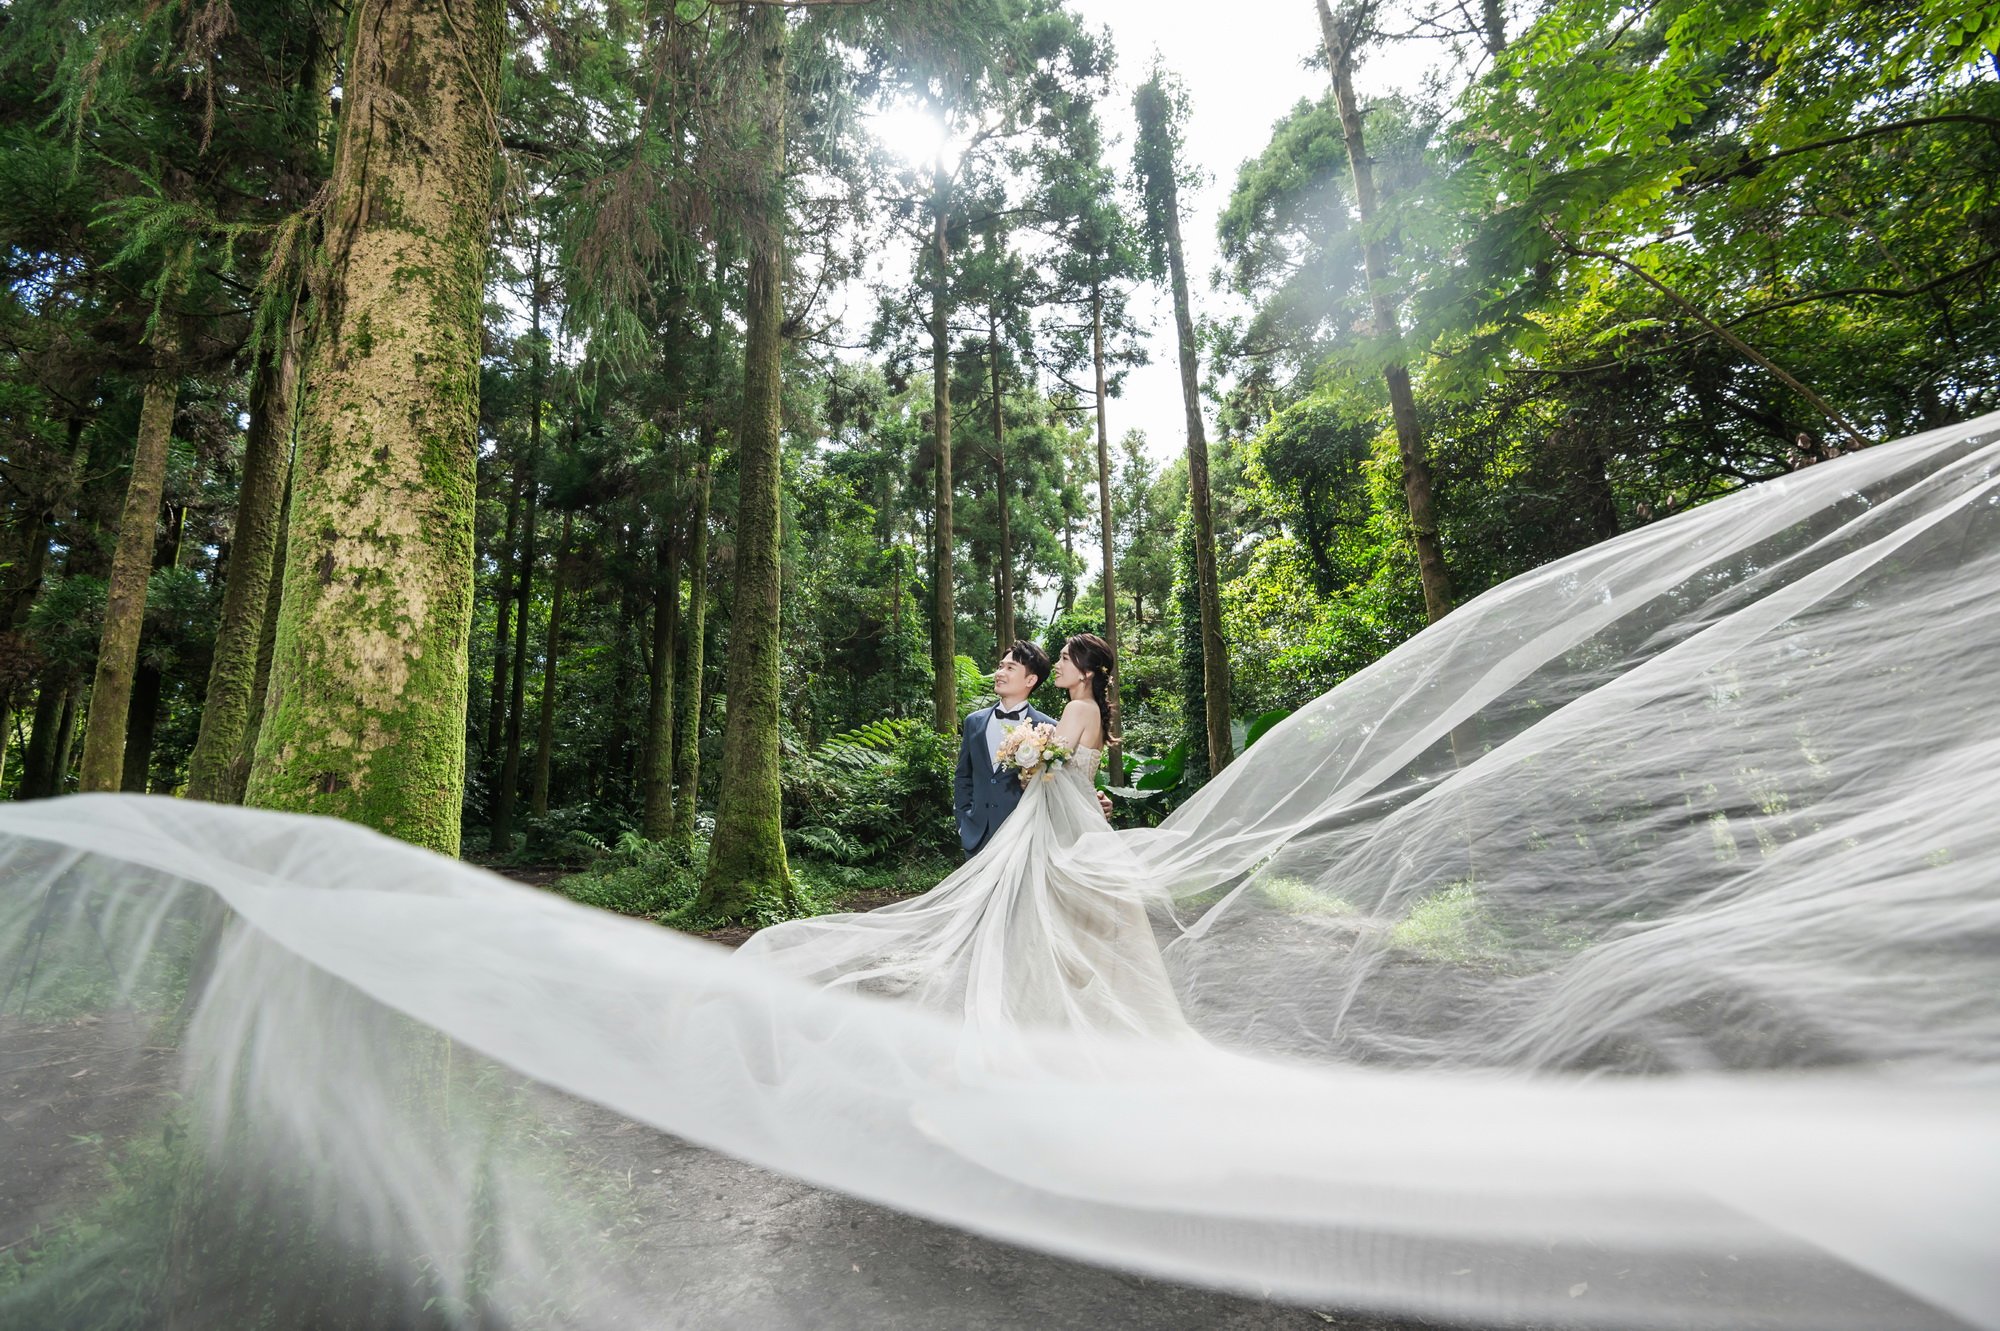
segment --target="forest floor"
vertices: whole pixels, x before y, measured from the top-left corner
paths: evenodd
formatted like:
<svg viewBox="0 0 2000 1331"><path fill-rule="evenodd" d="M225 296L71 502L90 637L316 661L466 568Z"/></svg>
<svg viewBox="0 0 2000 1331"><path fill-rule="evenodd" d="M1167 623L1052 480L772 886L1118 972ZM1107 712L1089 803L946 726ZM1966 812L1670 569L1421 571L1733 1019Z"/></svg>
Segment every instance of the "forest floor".
<svg viewBox="0 0 2000 1331"><path fill-rule="evenodd" d="M1413 1331L1442 1324L1297 1307L1156 1280L1049 1256L851 1199L646 1130L613 1114L579 1105L577 1128L601 1151L600 1168L640 1180L646 1228L663 1244L678 1248L693 1242L712 1246L697 1276L679 1283L671 1298L693 1326L921 1331L948 1326L958 1331L1034 1327L1044 1331L1245 1331L1288 1328L1347 1331ZM558 866L492 866L498 873L529 885L547 887L571 871ZM842 911L868 911L905 897L894 890L866 887L835 902ZM756 930L737 926L700 935L733 948Z"/></svg>
<svg viewBox="0 0 2000 1331"><path fill-rule="evenodd" d="M1320 1331L1409 1331L1429 1325L1292 1307L1164 1282L1062 1260L856 1201L682 1142L586 1103L568 1102L569 1144L593 1170L632 1179L636 1247L674 1255L636 1295L649 1326L831 1331L1012 1331L1262 1331L1268 1327ZM146 1023L114 1017L42 1026L0 1020L0 1140L0 1253L35 1240L37 1231L105 1188L107 1151L151 1130L175 1099L172 1050L150 1045Z"/></svg>

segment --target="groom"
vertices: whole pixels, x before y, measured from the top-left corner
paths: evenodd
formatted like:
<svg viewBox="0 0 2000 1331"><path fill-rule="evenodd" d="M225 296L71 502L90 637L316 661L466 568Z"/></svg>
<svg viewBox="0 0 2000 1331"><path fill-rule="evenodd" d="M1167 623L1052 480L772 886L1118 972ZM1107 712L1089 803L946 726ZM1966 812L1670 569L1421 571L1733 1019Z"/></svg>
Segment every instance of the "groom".
<svg viewBox="0 0 2000 1331"><path fill-rule="evenodd" d="M1011 727L1027 723L1054 724L1055 719L1030 706L1028 698L1049 674L1051 664L1045 652L1033 642L1017 641L1001 656L993 675L993 688L1000 701L996 706L973 711L964 722L955 776L955 812L966 859L974 857L1021 801L1023 790L1015 771L998 769L994 757ZM1109 816L1109 801L1099 793L1100 805Z"/></svg>

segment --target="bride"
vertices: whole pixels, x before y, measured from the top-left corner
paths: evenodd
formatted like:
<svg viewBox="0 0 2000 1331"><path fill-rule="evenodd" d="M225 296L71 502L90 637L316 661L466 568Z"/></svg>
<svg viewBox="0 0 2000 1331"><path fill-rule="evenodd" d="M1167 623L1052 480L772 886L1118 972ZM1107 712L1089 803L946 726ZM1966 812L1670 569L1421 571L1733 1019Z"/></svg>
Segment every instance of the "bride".
<svg viewBox="0 0 2000 1331"><path fill-rule="evenodd" d="M1133 1037L1178 1041L1193 1037L1166 976L1146 907L1166 901L1139 876L1137 863L1103 819L1093 783L1109 734L1108 686L1115 664L1110 645L1093 633L1068 638L1050 678L1069 697L1056 724L1056 740L1074 756L1050 772L1026 775L1022 801L977 855L924 895L867 913L824 916L776 925L754 935L738 953L827 986L891 995L962 1016L964 1036L984 1055L998 1057L1016 1033L1054 1028L1087 1040Z"/></svg>

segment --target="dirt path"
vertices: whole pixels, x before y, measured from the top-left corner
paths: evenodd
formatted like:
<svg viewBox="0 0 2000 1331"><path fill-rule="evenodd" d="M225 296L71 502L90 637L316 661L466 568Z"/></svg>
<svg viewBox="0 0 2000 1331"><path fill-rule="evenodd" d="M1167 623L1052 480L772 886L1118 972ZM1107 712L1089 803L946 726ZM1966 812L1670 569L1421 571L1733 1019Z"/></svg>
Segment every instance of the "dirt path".
<svg viewBox="0 0 2000 1331"><path fill-rule="evenodd" d="M636 1295L648 1328L845 1331L1003 1331L1030 1326L1045 1331L1326 1331L1402 1331L1422 1325L1338 1315L1218 1294L1064 1261L855 1201L687 1144L591 1105L570 1101L563 1115L571 1146L591 1168L631 1178L638 1219L634 1250L672 1253ZM106 1187L106 1149L154 1127L172 1099L172 1051L147 1044L145 1027L131 1019L111 1018L37 1027L0 1019L0 1252L31 1240L35 1230Z"/></svg>

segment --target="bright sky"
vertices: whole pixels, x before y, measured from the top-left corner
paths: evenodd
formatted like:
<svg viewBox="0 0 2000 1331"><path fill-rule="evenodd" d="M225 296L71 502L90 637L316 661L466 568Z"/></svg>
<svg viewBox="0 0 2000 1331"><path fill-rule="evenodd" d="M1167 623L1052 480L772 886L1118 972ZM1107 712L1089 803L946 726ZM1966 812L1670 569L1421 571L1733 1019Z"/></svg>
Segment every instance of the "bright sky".
<svg viewBox="0 0 2000 1331"><path fill-rule="evenodd" d="M1302 98L1319 98L1327 88L1327 75L1301 63L1319 49L1320 35L1314 0L1241 0L1221 8L1205 0L1070 0L1073 8L1090 26L1110 28L1119 59L1117 85L1104 110L1110 163L1128 173L1133 133L1131 89L1148 75L1156 49L1189 90L1192 115L1185 129L1187 156L1205 177L1193 190L1182 184L1183 232L1196 317L1213 317L1238 311L1231 297L1209 285L1220 258L1215 225L1243 161L1263 150L1273 125ZM1127 375L1122 395L1111 400L1107 421L1114 441L1135 427L1146 434L1151 455L1163 463L1182 453L1186 442L1171 302L1163 288L1136 292L1133 313L1151 327L1150 364ZM1450 58L1439 42L1402 42L1378 46L1356 76L1361 98L1417 85L1428 63ZM905 120L889 132L902 143L923 139L923 128ZM1053 589L1035 589L1033 611L1046 615ZM850 317L868 318L873 309L850 305ZM1095 544L1086 542L1095 568Z"/></svg>
<svg viewBox="0 0 2000 1331"><path fill-rule="evenodd" d="M1104 108L1110 164L1122 174L1129 172L1133 124L1130 90L1148 74L1156 50L1188 87L1192 114L1185 130L1188 158L1204 177L1192 188L1182 183L1183 234L1197 319L1241 312L1231 296L1209 285L1220 258L1215 226L1243 161L1261 151L1274 124L1302 98L1318 98L1326 90L1326 73L1305 68L1302 61L1319 47L1320 36L1314 0L1238 0L1239 17L1218 22L1215 6L1193 0L1071 0L1073 8L1091 27L1110 28L1119 58L1117 85ZM1149 365L1128 375L1123 393L1110 404L1109 423L1114 439L1135 427L1145 432L1152 453L1164 463L1186 447L1171 304L1163 288L1151 287L1135 293L1134 312L1151 329ZM1426 61L1446 58L1438 43L1392 43L1375 50L1356 78L1362 97L1417 83ZM913 111L879 118L876 130L909 157L928 157L937 129ZM876 264L878 281L907 270L907 255L885 251ZM864 321L874 313L860 286L847 302L850 321Z"/></svg>
<svg viewBox="0 0 2000 1331"><path fill-rule="evenodd" d="M1325 71L1304 68L1301 61L1319 50L1320 33L1314 0L1238 0L1228 7L1185 0L1072 0L1072 8L1091 25L1110 27L1119 56L1119 91L1107 109L1107 127L1122 140L1115 151L1120 165L1128 167L1133 126L1129 90L1148 75L1155 49L1188 87L1192 112L1186 130L1187 155L1208 177L1198 190L1182 192L1183 228L1196 318L1235 312L1228 297L1208 284L1220 258L1215 226L1243 161L1263 150L1273 125L1302 98L1317 99L1328 89ZM1153 325L1149 366L1128 375L1122 397L1112 400L1108 421L1114 440L1135 426L1146 433L1152 455L1165 461L1185 449L1185 431L1171 303L1164 291L1154 290L1135 301L1135 312ZM1426 61L1445 57L1440 45L1427 43L1397 43L1377 50L1356 77L1362 98L1416 83Z"/></svg>

